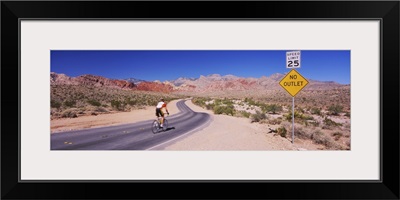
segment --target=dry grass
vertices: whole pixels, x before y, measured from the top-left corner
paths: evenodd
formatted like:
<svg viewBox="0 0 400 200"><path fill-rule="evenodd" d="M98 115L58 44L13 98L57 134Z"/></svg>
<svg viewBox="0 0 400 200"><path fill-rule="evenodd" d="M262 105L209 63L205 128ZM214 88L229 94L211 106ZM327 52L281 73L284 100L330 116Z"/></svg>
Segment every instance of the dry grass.
<svg viewBox="0 0 400 200"><path fill-rule="evenodd" d="M348 137L341 137L344 135L341 131L337 131L340 129L337 129L333 132L329 130L325 130L318 127L319 128L313 127L306 127L303 125L299 124L295 124L294 133L297 138L314 141L313 142L316 144L320 144L324 145L326 149L331 150L349 150L350 148L350 138ZM288 122L284 122L280 125L286 129L288 130L292 130L292 125ZM348 130L346 134L350 135L350 130Z"/></svg>
<svg viewBox="0 0 400 200"><path fill-rule="evenodd" d="M346 150L350 149L350 119L344 112L340 113L335 113L335 115L330 115L329 106L325 107L309 107L302 105L295 105L295 137L306 140L309 140L316 144L324 145L325 149L334 150ZM221 103L233 105L234 108L239 110L235 110L236 116L240 117L249 116L252 123L253 121L261 124L279 126L275 131L276 135L279 135L283 137L289 137L292 129L292 117L291 106L282 106L282 109L277 109L277 114L271 114L271 105L278 106L282 104L260 101L253 98L246 98L242 100L234 98L232 99L226 98L197 97L192 100L197 105L207 108L211 104ZM248 111L254 112L254 114L247 112ZM342 107L350 107L346 105Z"/></svg>
<svg viewBox="0 0 400 200"><path fill-rule="evenodd" d="M118 89L72 85L51 85L51 119L60 118L72 118L87 115L95 115L104 113L129 111L142 108L145 106L151 106L156 105L160 98L164 98L167 102L176 99L181 98L180 96L172 94L166 94L153 92L137 91Z"/></svg>
<svg viewBox="0 0 400 200"><path fill-rule="evenodd" d="M350 116L350 87L341 87L336 89L326 90L307 90L305 89L298 93L295 98L295 105L299 106L303 108L311 111L311 108L317 108L321 110L328 110L329 107L337 104L343 106L343 112L348 112ZM277 104L288 107L291 107L292 103L292 98L286 91L282 90L275 90L253 91L249 90L247 91L241 91L229 92L223 91L217 92L197 93L193 93L187 92L182 94L198 97L219 98L224 97L232 99L239 99L243 100L246 98L252 98L253 100L262 102L270 104Z"/></svg>

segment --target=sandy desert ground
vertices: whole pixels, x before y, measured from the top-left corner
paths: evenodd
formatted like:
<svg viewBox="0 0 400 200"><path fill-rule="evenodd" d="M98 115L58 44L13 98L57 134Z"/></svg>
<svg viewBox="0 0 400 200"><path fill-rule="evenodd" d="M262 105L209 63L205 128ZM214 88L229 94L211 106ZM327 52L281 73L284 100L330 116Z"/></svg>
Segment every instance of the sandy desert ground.
<svg viewBox="0 0 400 200"><path fill-rule="evenodd" d="M255 123L251 123L249 119L223 115L214 115L212 112L195 105L190 100L185 103L196 112L205 112L212 115L212 122L205 128L197 132L188 135L177 140L165 148L165 150L255 150L316 150L323 149L323 146L315 144L308 140L295 139L295 143L293 145L289 138L284 138L280 136L276 136L272 133L268 133L270 128L278 128L273 125ZM69 130L74 130L131 123L147 120L155 118L154 107L147 107L143 109L126 112L107 114L103 114L95 116L85 116L74 118L51 120L51 133ZM180 112L176 106L177 99L169 103L168 108L171 115Z"/></svg>

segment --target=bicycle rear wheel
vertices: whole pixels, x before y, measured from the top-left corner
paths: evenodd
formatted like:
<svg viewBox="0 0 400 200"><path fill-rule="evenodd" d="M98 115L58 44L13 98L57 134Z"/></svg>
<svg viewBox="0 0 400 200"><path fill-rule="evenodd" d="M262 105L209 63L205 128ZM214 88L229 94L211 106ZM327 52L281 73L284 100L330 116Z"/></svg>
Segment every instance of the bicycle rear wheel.
<svg viewBox="0 0 400 200"><path fill-rule="evenodd" d="M163 121L163 128L162 126L163 131L166 131L168 128L168 121L169 120L165 119Z"/></svg>
<svg viewBox="0 0 400 200"><path fill-rule="evenodd" d="M154 120L152 124L152 128L151 126L152 131L154 134L159 132L160 128L159 129L159 124L157 120Z"/></svg>

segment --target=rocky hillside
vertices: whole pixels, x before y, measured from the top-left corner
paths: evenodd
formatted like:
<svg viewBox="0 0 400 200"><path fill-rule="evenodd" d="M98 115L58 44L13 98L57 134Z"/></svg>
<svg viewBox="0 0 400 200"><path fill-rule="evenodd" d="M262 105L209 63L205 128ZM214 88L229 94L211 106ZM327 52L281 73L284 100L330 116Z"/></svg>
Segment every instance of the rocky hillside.
<svg viewBox="0 0 400 200"><path fill-rule="evenodd" d="M246 78L229 75L222 76L218 74L213 74L206 76L201 76L198 78L184 78L184 77L173 80L163 82L157 81L146 81L133 78L122 80L116 80L94 75L83 75L76 77L69 77L63 74L59 74L52 72L50 75L50 81L51 85L81 85L101 87L107 87L124 89L135 90L161 92L165 93L182 92L201 94L203 93L240 92L245 92L276 91L284 91L279 82L285 75L277 73L270 76L263 76L259 78ZM332 81L324 82L323 81L309 80L309 84L303 90L330 90L344 87L347 86Z"/></svg>
<svg viewBox="0 0 400 200"><path fill-rule="evenodd" d="M106 87L112 88L127 89L133 89L135 88L135 84L131 82L129 82L125 80L117 80L109 79L104 77L92 75L83 75L76 77L69 77L64 74L59 74L52 72L51 71L50 78L50 84L53 85L78 85L85 86Z"/></svg>
<svg viewBox="0 0 400 200"><path fill-rule="evenodd" d="M238 90L279 90L282 88L279 84L280 80L286 75L277 73L268 77L264 76L257 78L246 78L238 77L231 75L222 76L217 74L214 74L206 76L200 76L200 78L193 80L194 79L188 80L188 78L185 82L181 82L180 85L190 85L195 87L198 92L204 90L208 91L223 90L229 90L233 91ZM343 85L332 81L326 82L314 80L309 80L309 84L303 89L308 90L327 90L342 87Z"/></svg>
<svg viewBox="0 0 400 200"><path fill-rule="evenodd" d="M170 93L174 91L174 86L170 85L171 84L166 84L158 82L142 82L138 84L136 88L137 90L146 91L152 91L157 92Z"/></svg>

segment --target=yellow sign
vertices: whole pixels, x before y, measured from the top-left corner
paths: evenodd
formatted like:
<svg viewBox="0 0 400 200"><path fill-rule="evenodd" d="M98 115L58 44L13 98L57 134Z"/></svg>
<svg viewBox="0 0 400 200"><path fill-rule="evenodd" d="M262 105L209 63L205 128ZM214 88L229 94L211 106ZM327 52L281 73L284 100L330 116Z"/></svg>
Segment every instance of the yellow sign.
<svg viewBox="0 0 400 200"><path fill-rule="evenodd" d="M280 82L279 84L293 97L306 86L309 82L300 74L294 69L292 69Z"/></svg>

